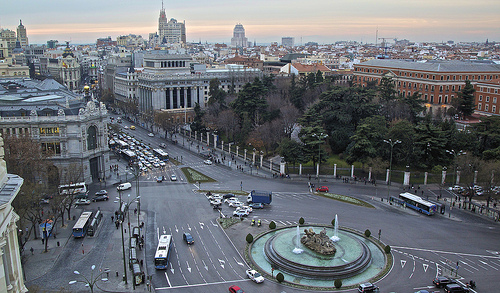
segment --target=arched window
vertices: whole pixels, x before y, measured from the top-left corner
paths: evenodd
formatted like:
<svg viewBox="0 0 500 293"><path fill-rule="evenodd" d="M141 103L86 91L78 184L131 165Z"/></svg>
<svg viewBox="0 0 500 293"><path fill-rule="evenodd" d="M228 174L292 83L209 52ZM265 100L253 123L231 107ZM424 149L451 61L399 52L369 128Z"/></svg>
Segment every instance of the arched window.
<svg viewBox="0 0 500 293"><path fill-rule="evenodd" d="M97 148L97 130L95 126L90 126L87 131L87 148L88 150L92 150Z"/></svg>

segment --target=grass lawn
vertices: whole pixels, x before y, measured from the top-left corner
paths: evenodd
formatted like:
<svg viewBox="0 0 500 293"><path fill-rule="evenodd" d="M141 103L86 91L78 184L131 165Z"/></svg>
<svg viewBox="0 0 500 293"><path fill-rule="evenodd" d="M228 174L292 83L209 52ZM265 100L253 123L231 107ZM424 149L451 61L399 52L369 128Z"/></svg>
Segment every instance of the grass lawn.
<svg viewBox="0 0 500 293"><path fill-rule="evenodd" d="M188 183L193 183L202 182L200 183L209 182L215 182L217 181L213 179L189 167L183 167L185 168L181 168L181 170L184 174L187 179Z"/></svg>

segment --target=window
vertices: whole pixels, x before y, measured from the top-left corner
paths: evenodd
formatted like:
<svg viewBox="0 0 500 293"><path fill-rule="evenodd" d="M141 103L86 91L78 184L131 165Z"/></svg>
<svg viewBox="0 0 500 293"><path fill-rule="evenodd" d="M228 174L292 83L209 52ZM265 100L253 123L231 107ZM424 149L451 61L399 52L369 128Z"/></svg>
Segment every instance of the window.
<svg viewBox="0 0 500 293"><path fill-rule="evenodd" d="M43 143L41 144L42 152L46 154L51 155L61 154L60 143L58 142L49 142L47 143Z"/></svg>
<svg viewBox="0 0 500 293"><path fill-rule="evenodd" d="M482 95L479 95L479 101L482 101L483 97Z"/></svg>
<svg viewBox="0 0 500 293"><path fill-rule="evenodd" d="M496 107L494 104L492 107L492 113L496 113Z"/></svg>
<svg viewBox="0 0 500 293"><path fill-rule="evenodd" d="M487 112L489 109L489 104L485 104L485 111Z"/></svg>
<svg viewBox="0 0 500 293"><path fill-rule="evenodd" d="M40 128L40 135L43 136L59 136L59 128L57 127L49 127L47 128Z"/></svg>
<svg viewBox="0 0 500 293"><path fill-rule="evenodd" d="M88 150L92 150L97 148L97 128L94 126L90 126L87 131L87 148Z"/></svg>
<svg viewBox="0 0 500 293"><path fill-rule="evenodd" d="M493 103L496 104L497 102L497 97L493 97Z"/></svg>
<svg viewBox="0 0 500 293"><path fill-rule="evenodd" d="M480 103L478 103L478 110L481 110L482 108L482 104Z"/></svg>

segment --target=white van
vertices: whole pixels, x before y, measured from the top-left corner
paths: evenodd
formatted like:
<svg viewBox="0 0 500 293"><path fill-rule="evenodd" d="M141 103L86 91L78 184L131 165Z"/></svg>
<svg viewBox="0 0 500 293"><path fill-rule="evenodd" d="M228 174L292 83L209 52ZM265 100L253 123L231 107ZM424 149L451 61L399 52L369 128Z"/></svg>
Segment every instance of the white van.
<svg viewBox="0 0 500 293"><path fill-rule="evenodd" d="M117 186L117 190L120 191L131 189L131 183L127 182L125 183L123 183Z"/></svg>

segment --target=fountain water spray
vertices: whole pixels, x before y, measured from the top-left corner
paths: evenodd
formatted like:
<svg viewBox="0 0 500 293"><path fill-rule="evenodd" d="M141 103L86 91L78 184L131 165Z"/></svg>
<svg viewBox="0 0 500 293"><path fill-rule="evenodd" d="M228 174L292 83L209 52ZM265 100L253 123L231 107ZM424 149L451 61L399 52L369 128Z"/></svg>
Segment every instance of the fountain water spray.
<svg viewBox="0 0 500 293"><path fill-rule="evenodd" d="M338 236L338 217L336 213L335 217L334 230L334 237L333 235L330 239L334 242L337 242L341 239Z"/></svg>
<svg viewBox="0 0 500 293"><path fill-rule="evenodd" d="M296 229L297 233L296 238L296 244L294 250L293 248L293 253L297 254L301 254L303 251L303 249L299 248L300 244L300 229L298 225L297 225Z"/></svg>

